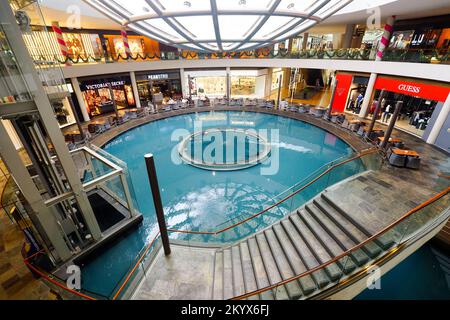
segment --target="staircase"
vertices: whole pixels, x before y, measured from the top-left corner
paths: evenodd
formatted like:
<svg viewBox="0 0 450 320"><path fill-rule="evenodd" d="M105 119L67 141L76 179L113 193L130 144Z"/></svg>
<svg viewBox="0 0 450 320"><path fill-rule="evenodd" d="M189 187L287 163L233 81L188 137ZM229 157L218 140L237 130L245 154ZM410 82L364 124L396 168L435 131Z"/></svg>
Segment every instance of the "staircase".
<svg viewBox="0 0 450 320"><path fill-rule="evenodd" d="M325 191L311 202L270 227L230 246L216 250L215 257L213 299L228 299L263 288L307 271L334 258L370 237L372 233L361 223L354 219L332 201ZM338 282L342 276L342 272L348 274L364 266L393 245L395 234L390 231L374 241L355 251L351 255L299 279L265 292L250 297L247 299L274 299L281 300L306 298L329 286Z"/></svg>

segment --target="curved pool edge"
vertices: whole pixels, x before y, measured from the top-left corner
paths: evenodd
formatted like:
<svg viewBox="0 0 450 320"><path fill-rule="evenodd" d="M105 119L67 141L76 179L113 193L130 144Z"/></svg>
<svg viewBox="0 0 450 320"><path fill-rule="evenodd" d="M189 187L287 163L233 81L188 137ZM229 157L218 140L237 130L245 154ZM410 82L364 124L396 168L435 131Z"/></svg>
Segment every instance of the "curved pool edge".
<svg viewBox="0 0 450 320"><path fill-rule="evenodd" d="M182 115L215 111L227 111L250 112L275 115L296 120L302 121L326 131L327 132L336 136L350 146L354 151L359 153L368 147L368 144L364 142L354 134L331 124L323 119L314 117L313 115L307 114L295 113L288 111L284 111L272 109L263 109L255 107L238 107L222 106L220 107L196 107L188 109L183 109L148 115L144 117L136 119L132 119L120 126L114 127L106 132L94 137L91 141L91 143L101 148L119 136L131 130L155 121Z"/></svg>

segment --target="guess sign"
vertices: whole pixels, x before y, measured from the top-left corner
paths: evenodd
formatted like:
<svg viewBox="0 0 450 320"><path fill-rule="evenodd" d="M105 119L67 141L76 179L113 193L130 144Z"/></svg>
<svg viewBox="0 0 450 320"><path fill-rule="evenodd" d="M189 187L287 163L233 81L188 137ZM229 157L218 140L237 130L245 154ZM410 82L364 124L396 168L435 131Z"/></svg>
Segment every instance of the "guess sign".
<svg viewBox="0 0 450 320"><path fill-rule="evenodd" d="M444 102L447 98L450 92L450 87L434 85L422 83L411 82L388 78L378 77L375 83L374 88L379 90L384 89L388 91L419 97L429 100Z"/></svg>
<svg viewBox="0 0 450 320"><path fill-rule="evenodd" d="M404 84L402 84L398 86L398 89L401 91L403 91L411 93L420 93L421 89L421 88L417 86L413 86Z"/></svg>

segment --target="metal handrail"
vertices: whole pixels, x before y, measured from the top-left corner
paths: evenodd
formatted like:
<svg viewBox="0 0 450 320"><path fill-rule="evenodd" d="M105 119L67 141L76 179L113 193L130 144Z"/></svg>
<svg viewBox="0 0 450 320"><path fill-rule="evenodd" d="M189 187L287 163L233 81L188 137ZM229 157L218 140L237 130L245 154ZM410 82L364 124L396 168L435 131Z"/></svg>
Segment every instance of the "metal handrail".
<svg viewBox="0 0 450 320"><path fill-rule="evenodd" d="M416 212L422 209L435 202L449 193L450 193L450 187L447 188L422 203L414 208L410 210L400 218L387 226L375 234L371 236L362 242L349 249L341 254L326 262L298 275L289 278L272 285L241 295L232 298L232 300L238 300L245 299L250 297L286 284L304 277L324 268L329 265L338 261L343 258L347 256L354 251L362 247L372 241L376 239L381 235L390 230Z"/></svg>
<svg viewBox="0 0 450 320"><path fill-rule="evenodd" d="M96 300L98 299L88 295L69 288L63 284L59 282L62 281L61 280L56 277L53 275L48 275L32 264L29 260L34 257L38 255L43 253L43 250L41 250L24 259L24 263L34 272L46 280L64 290L70 293L82 298L86 300ZM55 279L60 280L60 281L55 280Z"/></svg>
<svg viewBox="0 0 450 320"><path fill-rule="evenodd" d="M270 200L266 200L262 205L264 205L271 201L274 201L291 190L295 189L298 186L304 183L314 176L319 172L323 172L321 171L325 169L323 168L328 168L330 167L335 163L341 160L343 161L343 159L347 159L350 155L346 155L339 158L329 162L316 169L316 170L309 174L308 176L297 182L288 188L279 193L275 196L271 197ZM248 215L248 213L244 213L218 224L218 225L215 226L218 227L226 224L232 221L242 217Z"/></svg>
<svg viewBox="0 0 450 320"><path fill-rule="evenodd" d="M170 232L189 234L217 235L234 228L255 218L261 215L296 195L314 183L322 177L331 171L345 164L361 158L369 154L377 153L379 149L373 148L369 148L371 149L364 150L355 156L332 166L327 169L315 178L301 187L299 189L278 201L255 214L249 217L229 226L215 231L201 231L185 230L181 230L170 228L166 229Z"/></svg>
<svg viewBox="0 0 450 320"><path fill-rule="evenodd" d="M127 275L125 279L119 288L114 295L112 299L112 300L116 300L124 288L131 278L137 268L142 261L147 255L149 253L152 246L153 245L160 234L160 232L158 232L153 239L147 246L144 252L139 258L131 270Z"/></svg>

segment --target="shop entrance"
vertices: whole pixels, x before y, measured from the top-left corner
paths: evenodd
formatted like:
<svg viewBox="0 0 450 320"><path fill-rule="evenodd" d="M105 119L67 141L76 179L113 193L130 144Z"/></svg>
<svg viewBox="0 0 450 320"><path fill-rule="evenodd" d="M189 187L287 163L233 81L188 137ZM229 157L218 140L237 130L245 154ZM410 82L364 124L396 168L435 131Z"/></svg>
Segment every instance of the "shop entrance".
<svg viewBox="0 0 450 320"><path fill-rule="evenodd" d="M80 81L80 87L82 91L85 105L91 118L92 117L109 113L115 112L114 103L119 111L127 108L132 108L136 106L134 95L129 78L121 77L122 78L106 79L100 79Z"/></svg>
<svg viewBox="0 0 450 320"><path fill-rule="evenodd" d="M385 89L385 103L378 120L385 123L388 123L394 111L396 102L403 101L403 106L400 112L399 117L396 122L396 128L406 131L422 138L431 120L434 112L439 102L444 102L448 96L449 90L448 86L428 83L405 81L401 79L384 77L378 77L375 83L375 94L368 115L373 114L374 107L379 100L382 89Z"/></svg>
<svg viewBox="0 0 450 320"><path fill-rule="evenodd" d="M392 92L386 92L385 97L385 103L384 110L381 111L381 116L380 121L388 124L394 110L395 105L397 101L403 101L403 105L396 123L396 127L414 134L420 137L422 137L427 127L438 102L439 101L429 100L423 98ZM377 90L375 94L375 100L378 101L381 90ZM373 112L371 109L371 115Z"/></svg>

